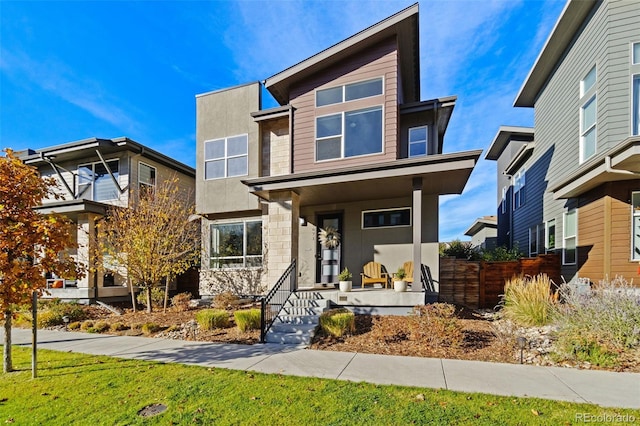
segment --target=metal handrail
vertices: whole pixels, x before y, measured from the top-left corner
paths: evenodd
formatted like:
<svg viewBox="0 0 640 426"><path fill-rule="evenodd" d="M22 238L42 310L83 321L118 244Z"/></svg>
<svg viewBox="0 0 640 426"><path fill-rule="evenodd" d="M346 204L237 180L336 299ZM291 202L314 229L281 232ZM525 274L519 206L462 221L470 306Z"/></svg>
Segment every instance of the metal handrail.
<svg viewBox="0 0 640 426"><path fill-rule="evenodd" d="M296 259L293 259L291 263L266 296L261 299L261 331L260 342L264 344L267 332L291 295L295 290L297 286L297 274Z"/></svg>

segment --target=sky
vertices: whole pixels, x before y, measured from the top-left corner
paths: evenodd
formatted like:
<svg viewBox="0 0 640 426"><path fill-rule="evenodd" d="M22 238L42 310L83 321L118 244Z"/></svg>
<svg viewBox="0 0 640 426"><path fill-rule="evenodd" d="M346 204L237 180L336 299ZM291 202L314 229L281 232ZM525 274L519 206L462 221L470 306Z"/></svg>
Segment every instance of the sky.
<svg viewBox="0 0 640 426"><path fill-rule="evenodd" d="M0 148L36 149L93 137L110 138L126 136L195 168L195 95L253 81L261 81L413 4L413 1L361 0L297 1L293 0L187 1L0 1ZM496 214L496 163L483 158L500 125L533 126L533 109L511 106L566 3L562 0L420 0L421 100L456 95L458 99L444 141L444 153L480 149L485 150L462 195L440 196L440 241L468 240L464 233L479 216ZM277 105L265 96L263 108Z"/></svg>

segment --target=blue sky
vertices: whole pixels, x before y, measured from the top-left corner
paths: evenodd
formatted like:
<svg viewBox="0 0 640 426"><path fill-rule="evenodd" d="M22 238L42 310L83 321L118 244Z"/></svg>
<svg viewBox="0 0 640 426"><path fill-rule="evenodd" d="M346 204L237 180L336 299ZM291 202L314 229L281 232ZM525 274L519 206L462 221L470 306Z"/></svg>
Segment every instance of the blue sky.
<svg viewBox="0 0 640 426"><path fill-rule="evenodd" d="M412 1L275 1L88 1L1 1L0 6L0 147L17 150L50 146L95 136L108 138L126 136L195 167L195 94L264 79L328 47L412 4ZM564 0L434 0L420 2L420 40L422 100L453 95L459 96L444 142L444 152L488 148L500 125L533 126L533 110L512 107L512 103L565 4ZM478 216L496 213L496 162L481 160L461 196L443 196L440 201L440 240L469 239L462 234Z"/></svg>

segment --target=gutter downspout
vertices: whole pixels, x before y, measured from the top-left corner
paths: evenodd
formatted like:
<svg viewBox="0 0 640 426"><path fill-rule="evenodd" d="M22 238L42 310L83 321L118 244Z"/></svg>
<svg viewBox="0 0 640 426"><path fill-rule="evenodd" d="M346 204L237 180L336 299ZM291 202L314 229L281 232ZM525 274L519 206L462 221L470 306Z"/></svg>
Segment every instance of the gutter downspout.
<svg viewBox="0 0 640 426"><path fill-rule="evenodd" d="M611 157L606 155L605 160L605 170L607 173L620 174L629 175L640 176L640 173L635 172L628 170L626 170L614 169L611 164Z"/></svg>

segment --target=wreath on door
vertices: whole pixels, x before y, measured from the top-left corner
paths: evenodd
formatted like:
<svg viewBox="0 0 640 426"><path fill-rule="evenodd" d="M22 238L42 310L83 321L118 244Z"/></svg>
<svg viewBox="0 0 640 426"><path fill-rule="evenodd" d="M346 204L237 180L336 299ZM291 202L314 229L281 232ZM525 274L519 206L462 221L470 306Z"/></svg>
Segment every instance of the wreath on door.
<svg viewBox="0 0 640 426"><path fill-rule="evenodd" d="M338 247L340 243L340 233L335 228L331 227L327 227L326 229L321 229L318 237L319 241L324 248L334 249Z"/></svg>

